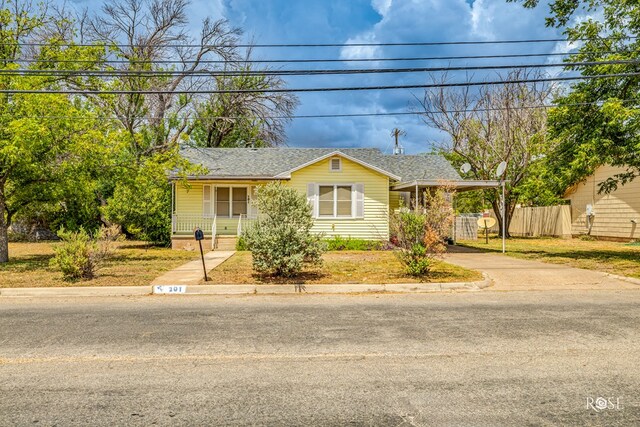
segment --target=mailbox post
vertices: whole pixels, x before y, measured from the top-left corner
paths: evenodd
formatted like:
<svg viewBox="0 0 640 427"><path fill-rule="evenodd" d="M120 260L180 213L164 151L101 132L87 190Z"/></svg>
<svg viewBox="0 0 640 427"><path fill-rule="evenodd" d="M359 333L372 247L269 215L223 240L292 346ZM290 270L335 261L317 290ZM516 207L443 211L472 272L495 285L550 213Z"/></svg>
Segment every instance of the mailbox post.
<svg viewBox="0 0 640 427"><path fill-rule="evenodd" d="M205 282L208 281L207 273L206 268L203 251L202 246L202 241L204 238L204 234L202 230L198 227L195 228L194 235L194 236L197 242L198 240L200 250L203 268Z"/></svg>

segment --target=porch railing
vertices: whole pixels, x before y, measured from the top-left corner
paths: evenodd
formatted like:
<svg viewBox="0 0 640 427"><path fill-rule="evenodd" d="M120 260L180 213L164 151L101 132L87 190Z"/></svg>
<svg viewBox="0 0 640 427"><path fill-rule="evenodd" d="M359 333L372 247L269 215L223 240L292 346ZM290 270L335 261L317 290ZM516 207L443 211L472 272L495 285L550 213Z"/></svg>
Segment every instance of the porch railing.
<svg viewBox="0 0 640 427"><path fill-rule="evenodd" d="M174 234L185 233L192 233L197 226L206 234L211 234L213 231L215 220L216 222L215 215L208 215L204 216L199 214L172 214L172 231Z"/></svg>
<svg viewBox="0 0 640 427"><path fill-rule="evenodd" d="M239 217L238 221L237 230L237 234L239 237L242 233L242 231L253 224L257 218L254 216L249 217L245 214L241 214Z"/></svg>
<svg viewBox="0 0 640 427"><path fill-rule="evenodd" d="M211 237L212 235L211 242L211 248L213 251L216 247L217 239L217 215L214 215L212 221L212 228Z"/></svg>

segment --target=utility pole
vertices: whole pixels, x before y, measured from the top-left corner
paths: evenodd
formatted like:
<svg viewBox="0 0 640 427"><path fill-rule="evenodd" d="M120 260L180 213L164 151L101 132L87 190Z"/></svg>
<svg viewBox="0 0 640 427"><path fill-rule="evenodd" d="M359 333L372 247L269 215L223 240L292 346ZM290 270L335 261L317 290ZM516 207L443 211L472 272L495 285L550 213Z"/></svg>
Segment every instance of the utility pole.
<svg viewBox="0 0 640 427"><path fill-rule="evenodd" d="M397 128L394 128L391 133L391 136L395 138L395 146L393 152L394 155L404 154L404 149L399 143L399 136L405 136L406 132L401 130Z"/></svg>

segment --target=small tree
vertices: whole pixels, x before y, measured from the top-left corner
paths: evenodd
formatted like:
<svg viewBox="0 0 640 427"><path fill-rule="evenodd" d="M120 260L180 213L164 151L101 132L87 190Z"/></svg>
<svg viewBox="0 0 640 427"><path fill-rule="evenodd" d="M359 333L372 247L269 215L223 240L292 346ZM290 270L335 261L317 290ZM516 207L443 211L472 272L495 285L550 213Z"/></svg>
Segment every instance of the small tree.
<svg viewBox="0 0 640 427"><path fill-rule="evenodd" d="M424 196L424 206L417 205L412 209L404 207L392 214L390 223L392 238L398 248L397 255L405 267L407 273L416 276L424 275L428 273L435 259L440 257L446 250L445 239L449 234L454 216L451 201L453 194L446 186L432 191L425 191Z"/></svg>
<svg viewBox="0 0 640 427"><path fill-rule="evenodd" d="M295 189L287 187L278 182L274 182L258 188L256 205L261 214L259 219L243 233L248 250L252 251L253 269L259 273L285 277L294 276L300 272L305 264L320 265L322 261L321 256L324 249L320 235L312 233L313 220L312 211L304 195L298 193Z"/></svg>

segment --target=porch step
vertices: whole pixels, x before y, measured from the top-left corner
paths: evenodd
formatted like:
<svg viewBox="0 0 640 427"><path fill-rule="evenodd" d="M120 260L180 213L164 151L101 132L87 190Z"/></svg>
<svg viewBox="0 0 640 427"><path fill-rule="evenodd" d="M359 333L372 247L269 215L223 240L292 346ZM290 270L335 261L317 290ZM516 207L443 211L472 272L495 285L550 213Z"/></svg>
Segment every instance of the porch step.
<svg viewBox="0 0 640 427"><path fill-rule="evenodd" d="M237 240L236 236L222 236L218 235L217 238L215 250L224 251L234 251L236 248L236 244Z"/></svg>

